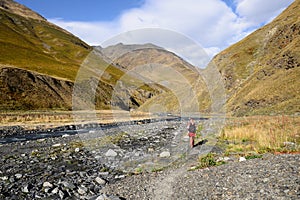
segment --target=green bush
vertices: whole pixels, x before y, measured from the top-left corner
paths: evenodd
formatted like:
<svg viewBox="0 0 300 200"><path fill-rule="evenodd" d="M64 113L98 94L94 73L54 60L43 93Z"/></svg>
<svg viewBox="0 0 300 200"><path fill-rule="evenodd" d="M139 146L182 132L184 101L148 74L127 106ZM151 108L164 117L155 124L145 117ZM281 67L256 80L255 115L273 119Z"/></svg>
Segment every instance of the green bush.
<svg viewBox="0 0 300 200"><path fill-rule="evenodd" d="M223 161L216 161L215 156L216 155L212 153L208 153L208 154L204 156L200 156L198 160L199 164L197 168L204 168L214 166L218 166L226 163Z"/></svg>

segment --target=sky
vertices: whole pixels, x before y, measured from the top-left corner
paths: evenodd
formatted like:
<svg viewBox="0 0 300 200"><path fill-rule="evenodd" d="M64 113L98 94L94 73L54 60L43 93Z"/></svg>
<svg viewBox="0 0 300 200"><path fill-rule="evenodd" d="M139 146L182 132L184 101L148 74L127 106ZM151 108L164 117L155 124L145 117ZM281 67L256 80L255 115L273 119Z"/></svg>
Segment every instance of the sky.
<svg viewBox="0 0 300 200"><path fill-rule="evenodd" d="M84 41L91 45L100 45L103 47L119 42L128 43L144 43L151 42L156 44L174 52L189 60L196 65L202 65L203 61L197 62L192 58L197 52L195 46L198 46L198 50L202 48L210 59L216 54L227 47L245 37L258 28L264 25L272 20L295 0L14 0L39 13L49 21L67 30L77 36ZM161 42L162 38L169 38L175 46L173 46L169 43L164 46ZM135 38L121 37L129 33ZM178 41L173 39L184 38L184 41ZM162 35L165 37L157 38Z"/></svg>

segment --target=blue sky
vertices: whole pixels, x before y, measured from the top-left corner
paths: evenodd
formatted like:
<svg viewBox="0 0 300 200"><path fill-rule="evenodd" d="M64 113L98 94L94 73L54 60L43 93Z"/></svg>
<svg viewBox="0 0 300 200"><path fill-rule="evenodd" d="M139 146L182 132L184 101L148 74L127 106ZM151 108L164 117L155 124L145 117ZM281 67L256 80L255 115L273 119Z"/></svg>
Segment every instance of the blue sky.
<svg viewBox="0 0 300 200"><path fill-rule="evenodd" d="M114 19L117 16L121 14L124 10L140 6L144 2L141 0L14 0L17 2L27 6L28 7L44 16L44 17L49 19L56 18L62 18L66 20L79 21L105 21Z"/></svg>
<svg viewBox="0 0 300 200"><path fill-rule="evenodd" d="M193 45L188 46L182 41L179 42L174 40L173 45L167 47L160 44L157 38L160 32L152 34L139 31L138 36L133 40L128 40L128 37L118 37L118 39L111 40L114 36L127 33L136 30L152 28L166 30L183 35L192 40L205 50L209 58L213 57L217 53L234 43L240 40L261 26L269 22L294 1L292 0L104 0L14 0L37 12L43 16L49 21L69 31L91 45L97 45L106 46L117 42L130 43L142 43L151 42L164 47L186 58L197 54ZM169 37L179 38L174 35Z"/></svg>

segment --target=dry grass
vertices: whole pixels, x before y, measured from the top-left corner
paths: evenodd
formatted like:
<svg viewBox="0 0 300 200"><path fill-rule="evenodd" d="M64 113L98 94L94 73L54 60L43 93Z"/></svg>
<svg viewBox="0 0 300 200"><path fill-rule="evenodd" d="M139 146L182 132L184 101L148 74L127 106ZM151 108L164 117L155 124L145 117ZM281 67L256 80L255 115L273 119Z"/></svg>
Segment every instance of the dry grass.
<svg viewBox="0 0 300 200"><path fill-rule="evenodd" d="M12 112L0 113L0 128L4 126L20 126L26 129L46 128L50 128L78 123L82 124L93 123L109 123L126 121L147 119L154 118L151 114L147 113L137 112L130 112L119 110L100 110L95 112L89 111L78 111L74 112L70 111L60 111L52 112L40 111L32 112L34 111L22 112Z"/></svg>
<svg viewBox="0 0 300 200"><path fill-rule="evenodd" d="M227 122L227 124L223 131L221 138L223 140L227 140L229 143L227 147L227 152L248 152L253 151L258 153L273 152L294 152L300 150L300 117L285 116L283 115L281 116L258 116L239 118L230 118Z"/></svg>

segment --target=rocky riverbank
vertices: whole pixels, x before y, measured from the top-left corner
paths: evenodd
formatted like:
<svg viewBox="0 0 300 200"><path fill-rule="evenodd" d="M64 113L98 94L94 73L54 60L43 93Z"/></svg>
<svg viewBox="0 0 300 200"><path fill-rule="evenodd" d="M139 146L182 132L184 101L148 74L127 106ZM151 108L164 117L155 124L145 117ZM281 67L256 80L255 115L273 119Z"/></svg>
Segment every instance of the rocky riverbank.
<svg viewBox="0 0 300 200"><path fill-rule="evenodd" d="M147 123L143 121L135 123L104 126L92 124L84 126L77 130L77 134L73 133L72 127L69 126L50 131L50 136L24 141L20 141L7 143L0 146L1 161L0 174L0 199L87 199L96 198L99 194L104 185L110 184L137 173L159 170L167 166L180 159L188 151L188 145L185 127L187 123L179 120L160 120ZM12 136L28 135L32 133L24 132ZM34 133L34 135L45 134L43 131ZM57 134L55 137L50 137L52 134Z"/></svg>
<svg viewBox="0 0 300 200"><path fill-rule="evenodd" d="M188 171L195 163L199 155L214 151L220 154L223 150L215 146L216 139L212 133L217 132L219 122L213 119L196 121L202 125L201 138L197 140L197 145L194 149L189 148L186 132L186 120L174 120L142 121L102 126L98 124L90 124L83 126L67 126L34 133L33 135L40 136L47 133L44 137L36 137L29 140L5 143L0 145L1 164L0 169L0 199L130 199L190 199L241 198L272 197L276 195L292 199L299 196L299 155L272 156L240 163L238 158L230 158L227 165L202 170ZM32 133L19 133L13 136L27 135Z"/></svg>

